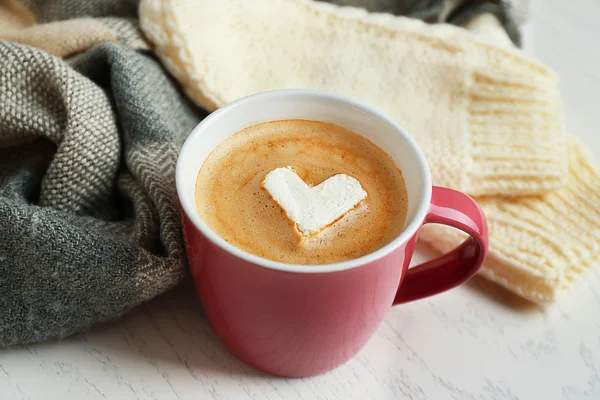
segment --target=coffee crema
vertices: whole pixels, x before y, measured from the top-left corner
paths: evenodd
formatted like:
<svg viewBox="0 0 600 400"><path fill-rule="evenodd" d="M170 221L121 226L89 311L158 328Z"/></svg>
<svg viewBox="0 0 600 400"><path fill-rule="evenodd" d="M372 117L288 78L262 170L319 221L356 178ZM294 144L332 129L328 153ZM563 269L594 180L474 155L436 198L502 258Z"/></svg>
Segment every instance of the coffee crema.
<svg viewBox="0 0 600 400"><path fill-rule="evenodd" d="M370 253L386 245L399 235L403 229L407 212L407 194L402 174L393 161L385 152L365 138L335 124L304 120L284 120L258 124L239 131L221 143L207 158L199 171L195 189L196 210L201 218L215 233L234 246L264 258L292 264L328 264L357 258ZM340 219L310 238L300 238L287 215L262 186L265 176L273 169L289 166L310 186L314 186L337 174L346 174L358 180L368 196Z"/></svg>

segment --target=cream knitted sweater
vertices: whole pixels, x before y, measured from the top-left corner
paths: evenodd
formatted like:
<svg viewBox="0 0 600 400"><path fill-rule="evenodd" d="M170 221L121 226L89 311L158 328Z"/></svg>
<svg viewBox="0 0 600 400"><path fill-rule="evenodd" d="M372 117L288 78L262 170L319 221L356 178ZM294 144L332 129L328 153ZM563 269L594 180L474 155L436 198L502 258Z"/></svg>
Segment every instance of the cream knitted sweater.
<svg viewBox="0 0 600 400"><path fill-rule="evenodd" d="M304 0L199 0L194 2L179 0L143 0L140 7L141 25L162 61L198 105L212 110L246 95L272 89L298 87L318 89L341 93L374 105L395 119L412 133L427 157L435 184L451 187L478 197L489 219L491 240L491 254L482 274L533 301L543 302L554 298L560 287L599 253L600 182L577 144L566 144L556 76L547 68L516 49L496 46L463 29L446 25L428 25L416 20ZM461 241L460 235L439 229L426 229L421 236L443 251ZM509 200L502 196L524 196Z"/></svg>

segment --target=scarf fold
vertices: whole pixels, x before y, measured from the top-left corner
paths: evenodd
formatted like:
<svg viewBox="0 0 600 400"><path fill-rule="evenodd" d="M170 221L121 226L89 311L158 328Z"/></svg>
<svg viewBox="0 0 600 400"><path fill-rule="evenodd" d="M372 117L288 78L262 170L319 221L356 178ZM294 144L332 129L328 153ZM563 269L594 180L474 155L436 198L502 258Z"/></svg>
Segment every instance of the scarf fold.
<svg viewBox="0 0 600 400"><path fill-rule="evenodd" d="M174 169L179 147L204 114L188 102L157 60L146 51L136 51L137 45L145 42L133 20L110 17L103 12L94 24L78 23L89 19L74 19L21 28L29 31L28 38L37 38L34 29L47 30L45 41L35 43L44 50L35 47L6 40L0 42L0 261L0 347L64 337L88 329L99 322L111 320L176 285L185 275L185 258L180 230L177 198L174 183ZM48 53L64 45L63 30L78 25L83 38L94 38L75 45L77 55L64 60ZM101 25L113 28L115 39L99 45L92 33ZM68 9L69 2L63 1L61 9ZM78 0L70 4L76 9ZM107 11L104 2L100 11Z"/></svg>

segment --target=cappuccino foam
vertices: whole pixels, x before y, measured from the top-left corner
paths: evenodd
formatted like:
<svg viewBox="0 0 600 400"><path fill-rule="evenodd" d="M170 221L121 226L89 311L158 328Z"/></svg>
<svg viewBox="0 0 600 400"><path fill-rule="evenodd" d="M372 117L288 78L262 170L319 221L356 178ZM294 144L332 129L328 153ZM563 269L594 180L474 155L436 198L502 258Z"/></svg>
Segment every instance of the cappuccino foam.
<svg viewBox="0 0 600 400"><path fill-rule="evenodd" d="M357 258L372 252L386 245L402 232L407 211L407 195L402 174L387 154L365 138L337 125L322 122L302 120L285 120L259 124L242 130L222 142L207 158L199 171L195 191L196 208L202 220L217 234L236 247L262 257L291 264L326 264ZM343 217L316 234L306 238L299 236L294 223L263 186L263 181L270 171L289 166L309 186L317 186L332 176L344 174L357 180L368 195L356 207L345 213Z"/></svg>

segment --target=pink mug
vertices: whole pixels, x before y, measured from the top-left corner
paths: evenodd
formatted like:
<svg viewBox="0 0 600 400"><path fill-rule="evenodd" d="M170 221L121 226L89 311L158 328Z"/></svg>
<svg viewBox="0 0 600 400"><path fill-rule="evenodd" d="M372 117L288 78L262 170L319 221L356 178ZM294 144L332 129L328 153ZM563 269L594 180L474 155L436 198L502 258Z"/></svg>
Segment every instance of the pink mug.
<svg viewBox="0 0 600 400"><path fill-rule="evenodd" d="M186 251L193 278L206 315L217 336L235 356L258 369L276 375L294 377L310 376L330 370L352 358L366 343L376 330L391 306L431 296L455 287L469 280L480 268L487 254L488 244L486 220L478 204L467 195L450 189L432 186L428 165L420 149L408 133L394 121L371 107L343 96L311 90L292 89L260 93L233 102L209 115L190 134L179 155L176 174L177 190L181 205ZM403 173L408 193L408 213L403 232L389 244L370 254L344 262L324 265L292 265L261 258L233 246L214 233L196 214L194 192L197 174L207 156L226 138L244 128L258 123L287 119L303 119L335 123L364 136L389 154ZM424 223L438 223L458 228L471 236L459 247L441 257L409 269L419 229Z"/></svg>

